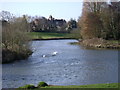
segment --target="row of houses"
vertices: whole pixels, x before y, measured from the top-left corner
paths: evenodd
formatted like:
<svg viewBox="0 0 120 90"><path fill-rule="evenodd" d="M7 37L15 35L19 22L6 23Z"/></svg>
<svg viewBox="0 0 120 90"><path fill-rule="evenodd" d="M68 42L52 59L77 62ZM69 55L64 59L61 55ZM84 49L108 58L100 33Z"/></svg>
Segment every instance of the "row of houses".
<svg viewBox="0 0 120 90"><path fill-rule="evenodd" d="M65 21L67 20L61 19L56 19L54 18L50 15L48 19L44 18L46 17L36 18L33 22L32 20L31 25L32 31L38 31L42 32L40 31L45 32L45 31L48 32L69 32L71 30L72 26L73 25L67 24L69 23ZM73 26L75 26L74 23ZM75 28L78 26L74 27Z"/></svg>

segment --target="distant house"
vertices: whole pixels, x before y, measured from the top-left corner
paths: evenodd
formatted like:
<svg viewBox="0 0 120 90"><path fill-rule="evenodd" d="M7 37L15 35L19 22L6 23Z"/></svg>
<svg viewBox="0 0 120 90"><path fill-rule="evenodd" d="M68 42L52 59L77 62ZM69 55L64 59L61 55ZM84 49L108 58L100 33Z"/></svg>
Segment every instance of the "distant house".
<svg viewBox="0 0 120 90"><path fill-rule="evenodd" d="M50 23L55 25L61 27L65 24L66 24L66 21L62 19L54 19L50 14L48 21L49 19Z"/></svg>
<svg viewBox="0 0 120 90"><path fill-rule="evenodd" d="M61 31L61 30L63 27L64 26L67 24L65 20L63 19L56 19L54 18L50 15L48 19L44 18L46 17L38 18L33 21L31 27L32 25L32 30L35 31L45 31L54 32Z"/></svg>
<svg viewBox="0 0 120 90"><path fill-rule="evenodd" d="M66 25L66 21L62 19L57 19L55 20L56 26L60 26L61 28L65 23Z"/></svg>

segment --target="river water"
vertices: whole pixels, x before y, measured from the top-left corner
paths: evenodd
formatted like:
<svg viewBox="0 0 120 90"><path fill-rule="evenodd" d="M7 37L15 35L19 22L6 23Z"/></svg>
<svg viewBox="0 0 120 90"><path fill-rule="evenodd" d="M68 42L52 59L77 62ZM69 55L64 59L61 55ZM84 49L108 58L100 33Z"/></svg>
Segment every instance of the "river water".
<svg viewBox="0 0 120 90"><path fill-rule="evenodd" d="M26 84L32 84L37 85L39 81L44 81L49 84L52 85L84 85L88 84L105 83L117 83L118 81L118 51L116 50L99 50L85 49L78 45L72 45L68 43L73 42L77 42L77 40L43 40L39 41L32 41L31 44L31 49L33 50L33 54L26 60L17 61L13 63L7 64L3 64L2 67L3 72L2 73L2 87L5 88L16 88L22 86ZM57 56L52 56L52 53L55 52L55 51L59 52L55 55ZM45 57L42 57L42 55L45 55Z"/></svg>

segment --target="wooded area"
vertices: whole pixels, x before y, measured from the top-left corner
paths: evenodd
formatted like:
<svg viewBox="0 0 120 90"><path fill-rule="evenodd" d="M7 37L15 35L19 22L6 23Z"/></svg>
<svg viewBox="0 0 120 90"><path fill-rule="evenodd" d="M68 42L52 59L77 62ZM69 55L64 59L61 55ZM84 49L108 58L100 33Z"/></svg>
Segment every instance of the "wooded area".
<svg viewBox="0 0 120 90"><path fill-rule="evenodd" d="M120 19L119 21L120 15L120 2L119 0L115 0L118 2L112 2L112 0L108 3L109 2L86 2L86 0L84 0L83 9L82 15L79 19L78 23L81 28L81 34L83 39L84 39L101 38L109 40L119 40L120 38Z"/></svg>

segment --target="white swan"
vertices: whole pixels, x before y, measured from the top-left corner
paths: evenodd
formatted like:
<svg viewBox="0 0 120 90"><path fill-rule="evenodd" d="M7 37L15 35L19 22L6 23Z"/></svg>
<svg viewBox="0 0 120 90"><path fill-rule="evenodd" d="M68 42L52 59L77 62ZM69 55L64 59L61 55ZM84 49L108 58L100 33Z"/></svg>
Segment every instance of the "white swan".
<svg viewBox="0 0 120 90"><path fill-rule="evenodd" d="M56 51L52 53L52 56L54 56L59 52Z"/></svg>
<svg viewBox="0 0 120 90"><path fill-rule="evenodd" d="M46 55L42 55L42 57L46 57Z"/></svg>
<svg viewBox="0 0 120 90"><path fill-rule="evenodd" d="M44 53L42 56L43 58L48 57L50 57L52 54L52 56L56 56L58 52L56 51L50 54L45 55Z"/></svg>

